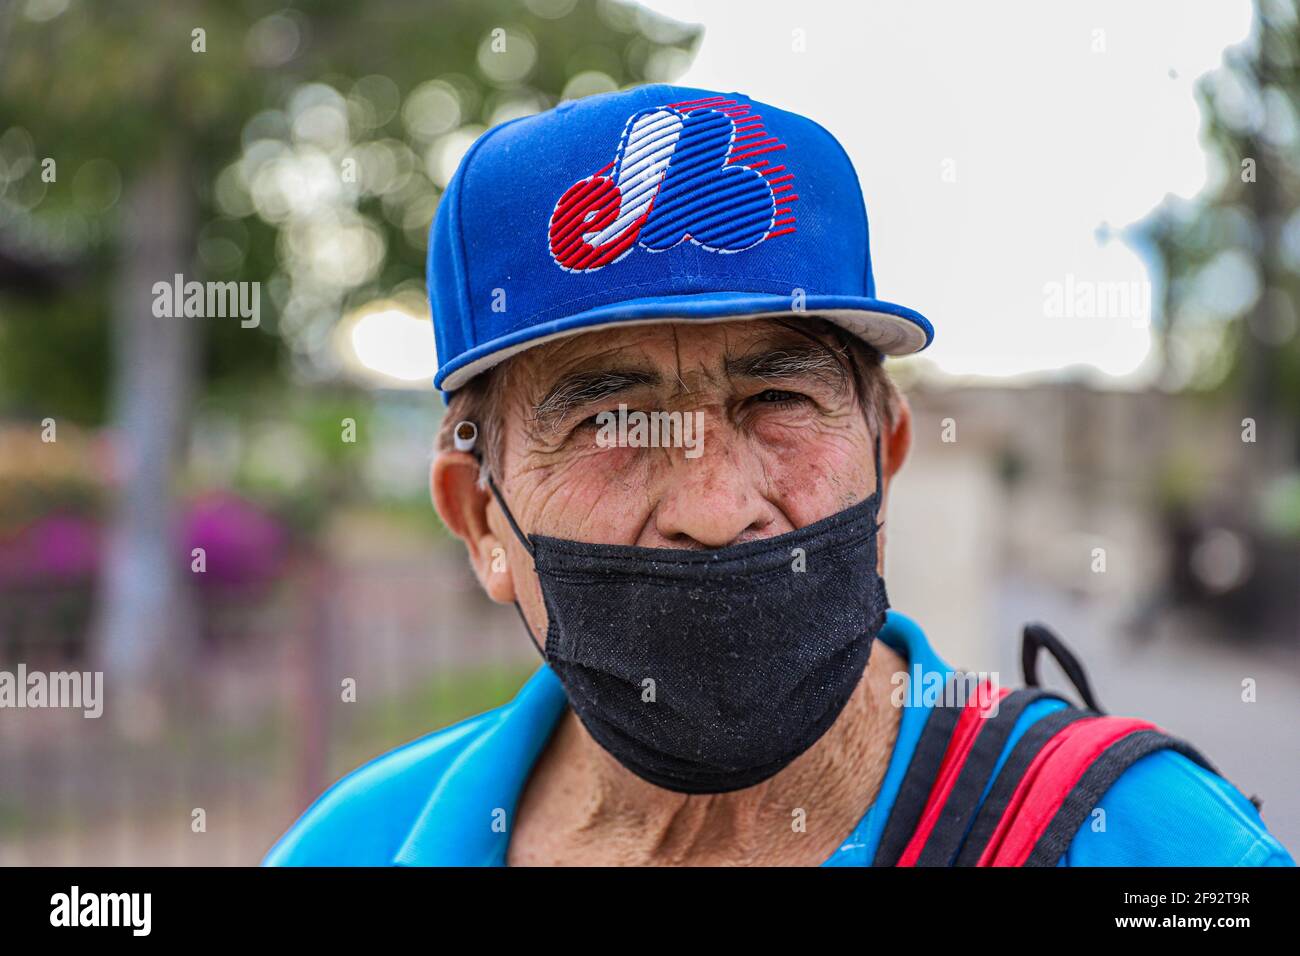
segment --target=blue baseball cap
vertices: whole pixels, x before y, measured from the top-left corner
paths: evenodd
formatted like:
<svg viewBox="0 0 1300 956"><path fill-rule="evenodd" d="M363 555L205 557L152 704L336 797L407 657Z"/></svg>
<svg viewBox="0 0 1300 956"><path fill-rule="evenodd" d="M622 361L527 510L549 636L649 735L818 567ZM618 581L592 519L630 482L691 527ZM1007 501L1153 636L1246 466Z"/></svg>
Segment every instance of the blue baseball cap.
<svg viewBox="0 0 1300 956"><path fill-rule="evenodd" d="M813 315L832 321L889 356L920 351L933 340L932 324L918 312L877 298L870 259L867 216L858 177L842 146L821 126L802 116L749 100L745 95L663 85L651 85L562 103L549 111L507 122L484 133L466 153L440 201L428 244L427 274L439 365L433 382L445 398L475 376L526 349L558 338L622 324Z"/></svg>

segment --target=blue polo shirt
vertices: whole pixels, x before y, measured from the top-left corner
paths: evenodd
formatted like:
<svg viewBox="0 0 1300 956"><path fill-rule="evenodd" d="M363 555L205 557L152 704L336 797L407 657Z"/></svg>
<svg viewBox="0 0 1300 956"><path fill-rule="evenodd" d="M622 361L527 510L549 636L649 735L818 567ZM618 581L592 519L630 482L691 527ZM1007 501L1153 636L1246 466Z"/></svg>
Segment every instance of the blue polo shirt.
<svg viewBox="0 0 1300 956"><path fill-rule="evenodd" d="M316 800L268 852L263 865L504 866L517 804L533 767L568 703L555 671L544 663L509 702L392 750L343 777ZM1120 776L1100 800L1107 829L1099 832L1085 821L1059 862L1063 866L1294 866L1288 851L1267 831L1255 807L1232 784L1176 752L1164 750L1142 757ZM911 757L931 712L922 695L908 695L893 753L876 800L824 866L870 866ZM892 609L879 638L907 660L911 676L919 672L928 687L935 672L943 678L954 671L929 645L919 626ZM1020 716L998 762L999 767L1029 725L1066 704L1054 699L1031 703Z"/></svg>

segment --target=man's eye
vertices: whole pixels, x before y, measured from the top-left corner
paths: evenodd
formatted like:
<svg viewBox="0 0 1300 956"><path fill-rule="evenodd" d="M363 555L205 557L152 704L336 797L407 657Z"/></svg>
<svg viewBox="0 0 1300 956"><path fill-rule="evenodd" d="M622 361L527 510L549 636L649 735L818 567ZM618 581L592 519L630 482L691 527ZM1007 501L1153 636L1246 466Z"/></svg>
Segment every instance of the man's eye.
<svg viewBox="0 0 1300 956"><path fill-rule="evenodd" d="M611 423L617 425L618 415L617 411L608 410L595 413L580 421L574 426L574 431L594 429L602 428Z"/></svg>
<svg viewBox="0 0 1300 956"><path fill-rule="evenodd" d="M785 406L804 400L804 396L797 393L776 389L768 389L755 395L753 400L759 404Z"/></svg>

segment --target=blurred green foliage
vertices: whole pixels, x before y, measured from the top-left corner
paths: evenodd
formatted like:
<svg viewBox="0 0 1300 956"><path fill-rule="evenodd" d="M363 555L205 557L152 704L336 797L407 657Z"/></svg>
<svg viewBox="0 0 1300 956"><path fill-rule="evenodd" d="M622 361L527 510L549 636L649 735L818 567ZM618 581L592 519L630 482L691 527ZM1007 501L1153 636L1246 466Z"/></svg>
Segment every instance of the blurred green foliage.
<svg viewBox="0 0 1300 956"><path fill-rule="evenodd" d="M1234 393L1248 412L1294 432L1294 448L1300 453L1300 8L1293 0L1266 0L1256 4L1254 39L1225 51L1223 65L1197 85L1203 120L1203 138L1217 173L1210 188L1190 202L1168 201L1149 224L1148 232L1164 261L1166 280L1164 345L1171 384L1205 394L1212 401Z"/></svg>
<svg viewBox="0 0 1300 956"><path fill-rule="evenodd" d="M174 0L165 4L75 0L59 13L59 3L15 3L0 16L0 413L58 415L94 425L106 419L111 370L109 324L114 320L114 278L123 270L123 198L161 150L181 157L189 175L191 273L196 278L263 282L263 324L252 330L221 320L207 321L200 370L203 387L282 388L294 382L289 372L320 358L321 331L351 304L424 278L424 237L441 185L429 179L429 161L440 137L410 121L411 93L440 79L458 98L457 123L447 136L475 134L515 103L528 110L548 108L563 96L662 78L685 68L698 37L693 30L614 0L440 0L436 2L303 0L290 6L264 0ZM302 138L285 119L297 97L317 83L335 92L348 109L347 143L327 153L335 164L370 143L404 144L421 161L399 193L379 195L362 191L347 211L382 238L382 261L364 283L314 309L309 332L288 343L278 318L291 286L285 268L287 226L254 207L234 210L218 196L219 177L260 137L292 146ZM498 69L484 50L496 36L511 44L518 69ZM42 182L42 162L55 162L55 181ZM338 370L310 368L304 379L315 381Z"/></svg>

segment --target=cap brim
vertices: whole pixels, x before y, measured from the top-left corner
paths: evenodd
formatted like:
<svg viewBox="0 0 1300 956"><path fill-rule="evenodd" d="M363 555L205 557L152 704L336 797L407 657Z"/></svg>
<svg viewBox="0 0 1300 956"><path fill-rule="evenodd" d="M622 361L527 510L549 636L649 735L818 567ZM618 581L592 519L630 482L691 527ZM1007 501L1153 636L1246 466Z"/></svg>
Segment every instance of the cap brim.
<svg viewBox="0 0 1300 956"><path fill-rule="evenodd" d="M873 298L829 295L807 295L800 309L793 309L790 296L758 293L704 293L628 300L531 326L476 346L439 371L434 386L449 394L476 376L518 353L555 340L605 328L676 321L717 322L776 317L816 316L834 323L888 356L915 353L929 345L933 338L932 324L920 313L900 305Z"/></svg>

